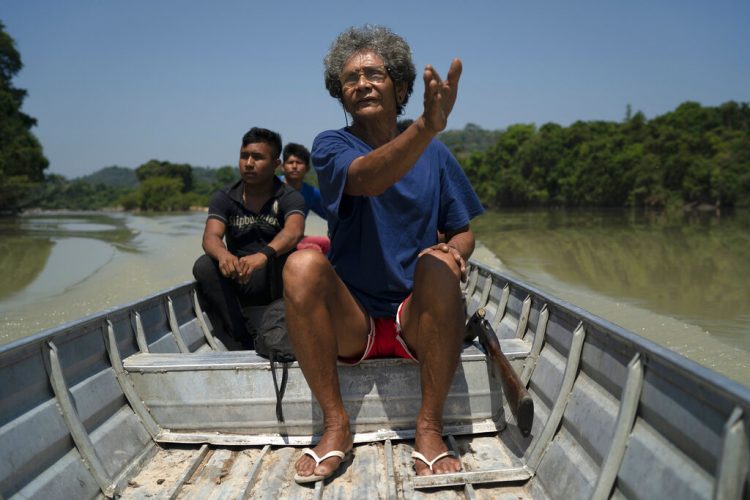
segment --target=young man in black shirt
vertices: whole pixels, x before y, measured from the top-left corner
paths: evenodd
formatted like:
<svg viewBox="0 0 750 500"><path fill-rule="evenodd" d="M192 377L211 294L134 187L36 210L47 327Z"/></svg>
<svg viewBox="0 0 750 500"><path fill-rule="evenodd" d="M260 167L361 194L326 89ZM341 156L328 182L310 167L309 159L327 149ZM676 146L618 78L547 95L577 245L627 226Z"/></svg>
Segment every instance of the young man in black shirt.
<svg viewBox="0 0 750 500"><path fill-rule="evenodd" d="M202 243L205 254L196 261L193 272L206 303L206 308L216 334L226 344L236 347L253 348L252 338L246 327L247 319L242 311L250 306L264 306L283 296L281 272L288 253L293 250L304 234L305 204L301 194L278 179L274 173L280 164L281 139L278 133L255 126L243 136L239 160L240 180L215 192L211 199Z"/></svg>

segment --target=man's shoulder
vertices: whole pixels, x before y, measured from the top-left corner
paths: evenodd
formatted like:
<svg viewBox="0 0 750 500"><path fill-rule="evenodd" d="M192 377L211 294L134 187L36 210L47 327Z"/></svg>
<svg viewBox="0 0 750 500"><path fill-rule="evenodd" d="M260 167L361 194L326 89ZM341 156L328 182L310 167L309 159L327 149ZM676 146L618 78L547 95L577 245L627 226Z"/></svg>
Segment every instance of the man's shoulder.
<svg viewBox="0 0 750 500"><path fill-rule="evenodd" d="M308 193L310 193L314 195L320 195L320 191L319 188L312 185L308 183L303 181L301 190L299 191L303 193L303 194Z"/></svg>
<svg viewBox="0 0 750 500"><path fill-rule="evenodd" d="M291 193L296 193L297 191L289 185L282 181L277 176L274 180L274 194L276 197L280 197L288 195Z"/></svg>
<svg viewBox="0 0 750 500"><path fill-rule="evenodd" d="M324 131L318 134L314 139L312 149L315 150L337 144L345 144L351 146L355 146L359 144L365 144L345 128L340 129L333 129Z"/></svg>
<svg viewBox="0 0 750 500"><path fill-rule="evenodd" d="M300 204L304 205L304 198L301 193L285 183L281 183L281 185L278 185L275 194L275 198L281 202L287 204Z"/></svg>
<svg viewBox="0 0 750 500"><path fill-rule="evenodd" d="M313 143L330 138L335 137L342 137L346 135L349 135L345 127L340 129L331 129L320 132L314 139Z"/></svg>
<svg viewBox="0 0 750 500"><path fill-rule="evenodd" d="M437 165L440 171L448 170L452 171L461 168L457 160L448 147L437 138L433 138L425 150L420 158L421 161L425 161L432 165Z"/></svg>
<svg viewBox="0 0 750 500"><path fill-rule="evenodd" d="M452 154L446 145L441 141L437 138L433 138L427 147L427 151L437 154L442 155L452 155Z"/></svg>

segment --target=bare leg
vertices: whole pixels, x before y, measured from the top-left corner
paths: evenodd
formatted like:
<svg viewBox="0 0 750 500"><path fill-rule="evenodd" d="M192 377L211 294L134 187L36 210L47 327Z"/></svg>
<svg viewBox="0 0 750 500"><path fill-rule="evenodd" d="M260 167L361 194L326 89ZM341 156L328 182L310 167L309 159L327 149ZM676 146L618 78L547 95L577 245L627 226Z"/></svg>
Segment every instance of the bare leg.
<svg viewBox="0 0 750 500"><path fill-rule="evenodd" d="M417 263L413 294L402 310L404 340L416 354L420 363L422 406L416 420L415 449L429 460L448 449L442 439L443 424L442 419L444 404L458 364L463 335L464 313L459 285L460 271L450 255L435 252L423 255ZM460 471L460 461L453 457L445 457L434 464L433 469L436 474ZM418 460L414 463L417 475L429 475L430 471L427 465Z"/></svg>
<svg viewBox="0 0 750 500"><path fill-rule="evenodd" d="M369 318L350 293L321 252L307 249L294 252L286 262L283 275L284 282L287 324L291 341L300 367L312 392L322 409L324 421L324 433L314 450L320 456L333 450L348 452L352 446L352 436L347 415L342 401L337 370L337 356L352 357L362 354L365 350L369 328ZM303 476L315 474L326 475L337 468L341 460L335 456L325 460L316 469L314 459L304 454L296 463L296 472Z"/></svg>

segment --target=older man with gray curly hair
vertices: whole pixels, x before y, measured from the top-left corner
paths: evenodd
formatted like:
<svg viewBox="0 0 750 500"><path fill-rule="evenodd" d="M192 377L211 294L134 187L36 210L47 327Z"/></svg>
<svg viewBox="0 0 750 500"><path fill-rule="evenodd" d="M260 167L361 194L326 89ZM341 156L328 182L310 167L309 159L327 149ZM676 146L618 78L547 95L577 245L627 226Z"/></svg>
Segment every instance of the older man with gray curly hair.
<svg viewBox="0 0 750 500"><path fill-rule="evenodd" d="M325 59L325 86L352 119L352 126L320 133L313 143L312 156L327 213L331 246L328 256L312 251L299 251L290 256L284 271L287 322L298 363L323 412L324 432L319 442L296 462L296 480L301 483L322 480L335 472L354 443L340 391L336 362L355 364L372 357L402 357L419 362L422 403L415 425L415 469L418 475L457 472L461 465L442 440L442 411L460 356L465 318L459 282L466 279L465 263L475 248L469 221L484 210L457 161L435 136L447 126L447 119L455 103L462 66L459 59L453 60L445 81L431 65L424 68L424 112L406 128L400 130L397 120L412 93L416 73L407 42L386 27L368 26L351 28L338 36ZM438 241L438 234L446 235L443 243Z"/></svg>

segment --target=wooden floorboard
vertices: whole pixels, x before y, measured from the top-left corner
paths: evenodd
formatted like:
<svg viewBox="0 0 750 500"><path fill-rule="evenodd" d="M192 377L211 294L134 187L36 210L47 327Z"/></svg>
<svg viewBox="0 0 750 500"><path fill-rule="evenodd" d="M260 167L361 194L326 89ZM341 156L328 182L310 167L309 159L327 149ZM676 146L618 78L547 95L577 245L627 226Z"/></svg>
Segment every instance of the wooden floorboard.
<svg viewBox="0 0 750 500"><path fill-rule="evenodd" d="M299 447L227 447L171 445L160 448L154 456L128 484L121 497L125 499L167 498L186 499L223 499L248 498L420 498L441 499L464 498L530 498L529 482L520 484L479 484L467 487L462 485L432 490L418 490L414 488L413 440L404 440L388 445L384 442L365 443L356 445L351 456L333 478L320 485L303 486L294 483L294 464L303 450ZM521 460L495 433L475 436L456 437L454 442L466 472L518 467L522 465Z"/></svg>

